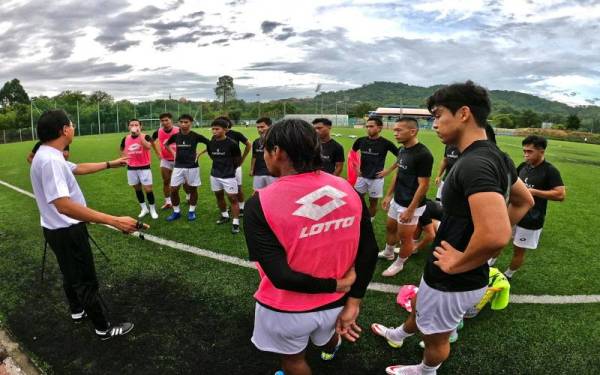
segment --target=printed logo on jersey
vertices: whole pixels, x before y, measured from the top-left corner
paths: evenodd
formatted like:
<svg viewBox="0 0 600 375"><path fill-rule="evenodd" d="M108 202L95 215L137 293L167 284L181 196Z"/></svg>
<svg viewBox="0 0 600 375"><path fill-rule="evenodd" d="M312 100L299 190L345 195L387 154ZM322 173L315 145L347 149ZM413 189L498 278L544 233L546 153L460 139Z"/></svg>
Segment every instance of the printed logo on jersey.
<svg viewBox="0 0 600 375"><path fill-rule="evenodd" d="M128 148L128 152L130 152L132 153L140 151L141 147L142 146L138 143L133 143L135 144L131 144Z"/></svg>
<svg viewBox="0 0 600 375"><path fill-rule="evenodd" d="M347 204L343 199L347 194L328 185L326 185L308 194L295 202L302 205L292 215L308 218L312 220L317 221L341 207ZM323 222L316 223L310 226L303 227L300 234L300 239L304 238L314 236L322 233L350 227L354 224L355 216L348 216L350 217L341 218ZM321 205L315 202L329 198L329 201Z"/></svg>

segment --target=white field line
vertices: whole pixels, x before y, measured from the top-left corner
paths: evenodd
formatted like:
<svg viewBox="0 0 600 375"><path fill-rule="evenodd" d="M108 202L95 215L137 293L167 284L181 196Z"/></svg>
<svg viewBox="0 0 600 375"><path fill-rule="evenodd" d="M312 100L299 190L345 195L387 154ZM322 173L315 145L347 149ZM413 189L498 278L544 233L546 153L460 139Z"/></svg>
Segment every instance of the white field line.
<svg viewBox="0 0 600 375"><path fill-rule="evenodd" d="M255 268L254 263L246 260L212 251L185 244L144 233L145 240L164 246L227 263L247 268ZM600 303L600 295L517 295L511 294L510 299L510 303L530 304L572 304L595 303ZM396 285L373 282L367 287L370 290L394 294L398 292L399 286ZM0 184L29 197L35 198L33 194L1 180ZM139 237L140 232L133 232L133 236ZM111 226L103 225L116 231L117 229Z"/></svg>

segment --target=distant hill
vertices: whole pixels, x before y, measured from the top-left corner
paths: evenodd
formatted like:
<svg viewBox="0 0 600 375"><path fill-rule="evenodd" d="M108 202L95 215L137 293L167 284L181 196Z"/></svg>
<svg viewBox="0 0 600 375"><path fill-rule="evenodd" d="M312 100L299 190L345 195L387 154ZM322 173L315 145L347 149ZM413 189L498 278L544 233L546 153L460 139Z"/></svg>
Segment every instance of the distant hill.
<svg viewBox="0 0 600 375"><path fill-rule="evenodd" d="M424 107L426 98L442 85L426 87L414 86L403 83L377 81L355 88L346 90L326 92L321 93L314 98L294 100L294 104L300 112L308 111L314 112L315 108L320 108L322 101L325 112L332 113L336 102L338 102L338 109L341 114L344 106L351 107L365 102L377 107L389 106L394 107ZM541 114L567 116L571 114L576 114L585 122L595 119L600 121L600 106L585 106L571 107L563 103L546 99L533 95L515 91L491 90L490 92L493 108L493 114L502 113L513 113L521 111L530 110Z"/></svg>

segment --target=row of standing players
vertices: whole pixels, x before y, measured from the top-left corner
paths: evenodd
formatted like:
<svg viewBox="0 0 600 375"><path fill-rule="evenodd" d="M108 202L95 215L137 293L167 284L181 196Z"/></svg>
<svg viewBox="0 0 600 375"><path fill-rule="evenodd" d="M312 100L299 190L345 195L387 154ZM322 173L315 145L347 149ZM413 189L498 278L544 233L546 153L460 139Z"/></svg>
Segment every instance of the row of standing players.
<svg viewBox="0 0 600 375"><path fill-rule="evenodd" d="M188 221L196 219L197 188L200 184L198 157L207 151L213 162L210 181L221 214L216 224L225 224L231 220L224 198L226 194L231 204L232 233L239 233L239 217L243 215L245 201L242 186L242 165L251 148L251 164L249 174L253 179L253 188L256 192L277 179L270 175L264 160L263 138L272 122L268 117L257 119L256 126L259 137L251 143L243 134L232 129L232 122L226 117L218 117L211 125L213 136L211 140L191 130L193 118L183 114L178 120L180 126L174 126L171 113L162 113L160 117L161 127L150 136L142 133L142 122L136 119L129 121L130 134L122 139L120 147L122 156L127 157L127 180L134 190L141 207L140 218L150 214L153 219L157 219L150 167L150 149L154 149L159 158L165 200L161 210L173 209L173 213L167 217L167 221L180 219L179 188L183 185L189 206ZM369 212L373 221L379 206L379 200L383 198L381 206L389 215L386 224L385 247L379 254L379 258L394 261L381 275L393 276L402 271L405 262L411 255L427 248L432 243L443 212L441 202L444 180L461 153L456 146L447 145L435 179L437 190L435 202L426 198L433 166L433 157L425 145L417 141L418 125L412 118L405 118L394 129L395 139L404 146L399 148L381 135L383 127L380 118L370 118L366 125L367 136L357 138L351 149L361 154L360 168L355 171L358 178L354 187L361 195L368 195ZM513 258L504 273L510 280L523 263L526 251L537 249L545 220L548 200L563 201L566 195L563 180L557 168L545 160L546 139L539 136L529 136L522 141L525 161L516 168L519 176L534 195L535 205L514 229L513 239L514 251ZM320 138L322 170L340 177L345 161L345 153L342 145L331 137L332 122L324 117L313 120L313 125ZM384 177L400 168L386 194L383 189ZM384 168L387 152L398 158L388 170ZM489 126L486 130L489 139L495 143L494 131ZM29 164L40 145L39 141L28 156ZM208 147L198 154L196 148L200 142ZM68 158L69 146L64 149L64 157ZM489 261L490 266L494 265L498 255ZM244 152L240 150L239 144L244 144Z"/></svg>

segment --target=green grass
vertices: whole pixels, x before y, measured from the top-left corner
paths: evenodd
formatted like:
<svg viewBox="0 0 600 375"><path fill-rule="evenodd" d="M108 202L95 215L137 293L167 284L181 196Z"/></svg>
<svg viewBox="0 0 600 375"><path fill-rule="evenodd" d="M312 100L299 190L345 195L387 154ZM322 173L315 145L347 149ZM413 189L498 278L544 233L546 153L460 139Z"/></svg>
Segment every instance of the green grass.
<svg viewBox="0 0 600 375"><path fill-rule="evenodd" d="M95 256L102 291L115 319L130 319L136 323L135 331L125 338L104 343L98 342L87 325L73 326L69 321L62 291L60 274L53 255L49 257L45 282L39 280L42 240L37 209L32 199L0 185L0 318L44 369L58 374L193 373L272 374L277 367L277 357L256 350L249 341L253 323L253 295L258 279L256 271L230 265L163 247L97 226L90 226L90 230L112 261ZM502 312L486 310L474 320L468 321L440 374L557 373L597 374L600 364L597 349L600 344L600 305L512 305ZM599 241L597 210L600 146L551 141L546 157L562 172L568 193L565 203L549 203L548 217L539 249L529 254L525 265L513 282L512 292L519 294L600 294L600 257L595 246ZM152 226L148 233L241 258L248 257L243 236L231 236L229 229L214 225L218 210L208 185L209 161L203 155L201 165L202 186L197 210L199 219L191 224L184 219L167 225L164 212L158 221L147 220ZM322 364L311 351L310 360L316 374L378 374L390 363L417 363L421 355L417 338L409 339L401 350L394 350L367 331L358 344L346 344L333 364ZM90 207L118 215L136 215L139 209L131 188L127 186L125 168L78 178ZM30 191L29 169L24 159L33 143L0 145L0 179ZM120 134L76 138L71 148L72 161L103 161L117 157ZM395 306L393 295L368 291L359 322L366 329L374 321L392 325L399 324L406 315ZM374 280L394 284L418 283L426 255L420 254L411 259L402 273L390 280L379 275L389 262L379 261ZM499 137L499 144L516 162L520 161L520 138ZM436 157L435 169L444 149L433 133L424 131L419 136ZM337 138L347 151L353 142L347 134L363 135L360 129L335 130L345 136ZM385 213L379 212L375 225L378 241L383 246ZM162 201L157 159L153 164L156 196ZM244 185L246 193L250 195L252 184L245 165ZM505 268L511 253L506 250L498 263ZM241 129L254 140L254 129ZM386 130L384 135L392 140L391 132Z"/></svg>

